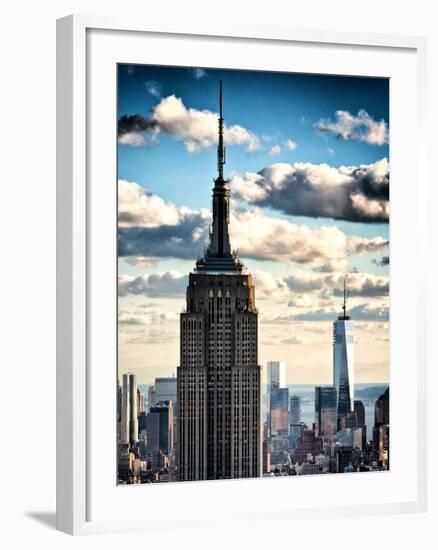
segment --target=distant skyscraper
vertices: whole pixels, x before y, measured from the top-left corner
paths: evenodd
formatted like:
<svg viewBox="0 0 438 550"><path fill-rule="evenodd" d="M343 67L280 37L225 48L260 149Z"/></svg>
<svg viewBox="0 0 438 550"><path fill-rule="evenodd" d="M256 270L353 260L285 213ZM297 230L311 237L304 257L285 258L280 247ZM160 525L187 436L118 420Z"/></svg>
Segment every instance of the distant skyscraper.
<svg viewBox="0 0 438 550"><path fill-rule="evenodd" d="M387 388L383 394L379 396L380 397L376 400L375 407L375 425L389 424L389 388Z"/></svg>
<svg viewBox="0 0 438 550"><path fill-rule="evenodd" d="M337 394L336 387L332 386L315 386L315 431L317 436L321 436L325 438L330 438L337 432Z"/></svg>
<svg viewBox="0 0 438 550"><path fill-rule="evenodd" d="M137 384L136 375L132 374L124 374L122 378L121 410L120 433L120 443L133 445L138 442L138 401L139 397Z"/></svg>
<svg viewBox="0 0 438 550"><path fill-rule="evenodd" d="M144 394L139 391L139 389L137 389L138 403L138 415L140 415L144 410Z"/></svg>
<svg viewBox="0 0 438 550"><path fill-rule="evenodd" d="M284 362L274 361L267 361L267 383L269 387L274 388L281 388L285 386L285 376L286 366Z"/></svg>
<svg viewBox="0 0 438 550"><path fill-rule="evenodd" d="M273 394L277 389L285 387L285 374L286 366L284 362L274 361L267 361L267 411L268 431L269 429L268 437L272 434L270 433L272 421L271 418L271 411L272 407L271 402L273 398Z"/></svg>
<svg viewBox="0 0 438 550"><path fill-rule="evenodd" d="M150 456L156 453L160 450L160 415L157 413L148 412L146 419L147 443L147 452Z"/></svg>
<svg viewBox="0 0 438 550"><path fill-rule="evenodd" d="M337 394L337 409L338 425L340 425L342 417L346 416L348 412L353 411L354 399L354 323L346 312L346 302L347 298L346 283L344 278L344 289L343 312L334 323L333 328L333 384L336 388Z"/></svg>
<svg viewBox="0 0 438 550"><path fill-rule="evenodd" d="M383 394L376 400L375 407L375 421L373 429L373 449L375 457L381 464L383 469L389 469L389 423L390 419L389 412L390 412L389 405L389 388L387 388Z"/></svg>
<svg viewBox="0 0 438 550"><path fill-rule="evenodd" d="M155 390L154 399L156 403L160 401L172 401L174 408L177 401L177 378L174 376L170 377L163 377L155 378L154 387Z"/></svg>
<svg viewBox="0 0 438 550"><path fill-rule="evenodd" d="M121 417L120 438L120 442L125 445L129 444L130 440L130 393L129 374L123 374L122 381L121 409Z"/></svg>
<svg viewBox="0 0 438 550"><path fill-rule="evenodd" d="M293 395L290 399L290 424L299 424L301 421L301 399L299 396Z"/></svg>
<svg viewBox="0 0 438 550"><path fill-rule="evenodd" d="M151 383L148 389L148 400L147 409L149 413L151 408L152 407L155 405L156 400L156 396L155 385Z"/></svg>
<svg viewBox="0 0 438 550"><path fill-rule="evenodd" d="M138 442L138 396L137 379L135 374L129 374L129 389L130 423L130 442L132 445Z"/></svg>
<svg viewBox="0 0 438 550"><path fill-rule="evenodd" d="M167 455L171 453L173 449L173 405L171 401L161 401L151 408L150 415L157 415L159 419L158 424L158 448ZM156 425L154 425L154 437L156 437Z"/></svg>
<svg viewBox="0 0 438 550"><path fill-rule="evenodd" d="M270 398L270 436L288 436L289 430L289 415L288 411L289 399L289 392L288 388L275 387L271 389Z"/></svg>
<svg viewBox="0 0 438 550"><path fill-rule="evenodd" d="M177 464L179 480L190 480L258 477L262 475L261 404L261 369L258 363L258 348L257 337L258 315L255 303L255 290L251 274L247 273L242 263L231 250L229 235L229 193L228 181L224 179L225 150L223 142L222 90L221 84L218 155L218 177L214 180L213 197L213 217L209 244L203 257L198 259L194 273L190 273L187 291L186 311L180 315L180 365L177 370L178 397L178 429Z"/></svg>
<svg viewBox="0 0 438 550"><path fill-rule="evenodd" d="M269 473L271 469L271 463L270 456L271 450L270 445L271 447L270 441L264 438L263 443L263 473Z"/></svg>
<svg viewBox="0 0 438 550"><path fill-rule="evenodd" d="M296 447L296 442L297 440L303 433L308 427L307 426L304 422L294 424L290 424L290 436L289 434L290 448L292 449Z"/></svg>
<svg viewBox="0 0 438 550"><path fill-rule="evenodd" d="M356 415L357 427L362 429L362 448L366 448L365 447L367 440L367 428L366 423L365 408L363 402L359 400L354 400L354 411Z"/></svg>

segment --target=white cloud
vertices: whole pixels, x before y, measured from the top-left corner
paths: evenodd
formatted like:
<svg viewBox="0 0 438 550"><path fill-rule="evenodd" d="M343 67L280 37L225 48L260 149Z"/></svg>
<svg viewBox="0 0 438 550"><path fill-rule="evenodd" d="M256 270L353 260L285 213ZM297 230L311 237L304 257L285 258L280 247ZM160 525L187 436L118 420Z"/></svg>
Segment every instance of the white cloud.
<svg viewBox="0 0 438 550"><path fill-rule="evenodd" d="M248 172L243 175L234 175L231 181L232 190L236 196L250 203L268 206L290 215L298 215L314 217L324 217L365 222L386 222L389 218L389 164L386 158L369 165L332 167L327 164L297 163L276 163L266 167L257 173Z"/></svg>
<svg viewBox="0 0 438 550"><path fill-rule="evenodd" d="M372 118L365 110L361 109L355 116L346 111L340 110L336 111L336 121L334 122L328 119L321 119L314 127L320 132L333 132L336 136L346 140L354 140L364 142L373 145L382 145L388 143L389 139L389 131L387 123L383 120L377 121Z"/></svg>
<svg viewBox="0 0 438 550"><path fill-rule="evenodd" d="M135 147L145 146L146 142L144 134L136 132L128 132L118 136L118 143L122 145L129 145Z"/></svg>
<svg viewBox="0 0 438 550"><path fill-rule="evenodd" d="M261 260L269 260L304 264L322 271L347 270L348 255L353 254L382 254L388 249L388 242L380 237L371 239L355 236L348 236L336 227L321 227L313 228L303 225L292 224L287 220L269 217L260 208L253 208L249 210L232 209L230 220L231 241L234 249L237 249L242 258L248 257ZM159 257L175 257L195 260L198 254L203 252L208 240L208 229L212 217L208 210L192 210L167 202L136 183L120 180L119 185L119 254L132 263L148 265Z"/></svg>
<svg viewBox="0 0 438 550"><path fill-rule="evenodd" d="M186 107L181 98L172 95L162 99L154 108L151 117L145 117L141 115L123 116L119 121L119 143L138 146L146 143L146 135L152 133L155 138L159 132L171 135L183 142L189 152L194 152L200 149L211 147L217 144L218 134L218 114L207 110L199 110ZM224 126L224 140L227 145L237 145L244 146L248 151L253 152L260 149L260 139L256 134L239 125Z"/></svg>
<svg viewBox="0 0 438 550"><path fill-rule="evenodd" d="M307 301L313 297L319 298L318 306L322 306L321 300L328 305L332 303L333 299L338 303L343 294L344 273L322 273L296 270L290 275L278 277L262 270L257 270L254 275L257 291L264 298L272 297L278 300L296 299L305 296ZM360 272L348 272L346 276L347 286L349 293L349 298L374 298L387 297L389 293L389 278L385 276L378 276L373 274ZM290 306L303 307L310 307L314 302L302 302L298 305L295 303Z"/></svg>
<svg viewBox="0 0 438 550"><path fill-rule="evenodd" d="M261 209L255 208L249 210L234 212L231 217L231 237L233 245L242 257L251 257L255 259L294 262L320 267L327 264L338 265L339 268L344 268L347 255L347 248L348 240L345 234L336 227L321 227L312 229L307 226L293 224L286 220L268 217Z"/></svg>
<svg viewBox="0 0 438 550"><path fill-rule="evenodd" d="M170 297L175 296L179 297L183 296L187 285L187 275L174 271L168 272L159 272L152 274L135 277L124 275L120 275L118 281L118 290L119 296L124 297L130 295L142 295L150 297Z"/></svg>
<svg viewBox="0 0 438 550"><path fill-rule="evenodd" d="M297 148L297 143L293 141L290 139L289 139L285 141L284 145L288 150L293 151Z"/></svg>
<svg viewBox="0 0 438 550"><path fill-rule="evenodd" d="M122 259L127 263L134 266L143 268L148 267L150 267L158 264L159 259L154 257L138 256L126 256Z"/></svg>
<svg viewBox="0 0 438 550"><path fill-rule="evenodd" d="M164 225L169 226L174 226L183 223L184 219L194 216L198 216L206 220L210 220L210 212L206 209L195 211L185 207L177 208L172 202L166 202L161 198L156 195L151 194L149 190L137 183L124 180L118 180L118 221L119 227L140 227L156 228Z"/></svg>

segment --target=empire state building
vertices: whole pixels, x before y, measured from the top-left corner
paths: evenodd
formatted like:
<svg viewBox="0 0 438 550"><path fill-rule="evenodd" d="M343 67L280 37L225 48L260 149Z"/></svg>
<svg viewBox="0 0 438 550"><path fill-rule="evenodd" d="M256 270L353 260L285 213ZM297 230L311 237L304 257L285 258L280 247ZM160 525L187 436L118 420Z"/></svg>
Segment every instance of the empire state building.
<svg viewBox="0 0 438 550"><path fill-rule="evenodd" d="M213 216L209 244L203 257L197 260L194 271L190 273L186 297L186 310L180 317L180 365L177 369L178 415L177 474L180 481L258 477L262 476L261 429L261 368L258 364L258 314L255 303L255 289L252 278L236 255L232 253L229 234L230 193L227 181L224 177L225 149L223 142L222 82L220 88L220 114L218 122L218 175L214 181L213 196Z"/></svg>

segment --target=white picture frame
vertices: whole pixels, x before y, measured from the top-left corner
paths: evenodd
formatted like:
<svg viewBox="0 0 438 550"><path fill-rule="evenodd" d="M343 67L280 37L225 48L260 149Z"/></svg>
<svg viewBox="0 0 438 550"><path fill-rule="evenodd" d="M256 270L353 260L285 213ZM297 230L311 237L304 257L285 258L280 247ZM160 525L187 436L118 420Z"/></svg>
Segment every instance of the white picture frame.
<svg viewBox="0 0 438 550"><path fill-rule="evenodd" d="M184 42L196 37L205 41L219 39L223 42L264 43L273 46L292 43L307 46L316 44L320 47L366 48L375 55L385 51L410 52L415 58L415 92L418 99L415 115L417 146L413 153L417 186L417 226L412 228L418 243L425 243L425 220L421 213L425 211L424 141L426 57L426 44L424 38L403 36L307 31L284 28L257 28L232 26L228 29L202 28L183 28L168 23L157 29L136 20L76 15L58 20L57 27L57 528L71 535L119 530L166 528L165 523L145 514L132 519L118 518L102 512L96 520L89 513L92 503L90 494L92 453L90 443L90 413L93 409L91 334L90 311L92 280L90 273L90 229L97 214L90 198L89 177L88 106L90 79L90 31L167 37ZM251 509L247 505L242 515L234 514L236 521L271 520L277 517L287 517L292 511L295 518L424 511L426 507L426 332L418 327L415 338L415 402L415 426L418 443L411 495L399 501L355 502L353 507L338 503L329 509L324 505L290 507L282 500L275 509ZM212 490L220 502L225 489L231 491L229 482L206 482L201 484L170 484L165 487L154 487L154 498L160 498L157 489L165 490L165 498L184 498L188 488L195 499L212 498ZM413 271L416 293L409 306L419 313L426 303L426 282L419 263ZM200 514L190 519L182 514L173 524L180 527L190 521L192 525L208 526L210 522ZM259 480L238 480L241 491L257 494L260 489ZM417 259L424 258L425 252L421 244L416 251ZM270 491L278 491L279 485L272 489L274 481L262 482L270 484ZM172 511L167 510L167 521L172 523ZM402 196L403 188L395 192ZM396 302L391 305L399 312Z"/></svg>

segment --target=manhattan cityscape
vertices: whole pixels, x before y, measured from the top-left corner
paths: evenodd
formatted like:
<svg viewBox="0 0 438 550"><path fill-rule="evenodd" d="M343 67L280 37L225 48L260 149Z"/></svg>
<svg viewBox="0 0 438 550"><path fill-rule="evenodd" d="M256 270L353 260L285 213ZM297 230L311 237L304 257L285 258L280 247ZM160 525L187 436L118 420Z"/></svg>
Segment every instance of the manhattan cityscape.
<svg viewBox="0 0 438 550"><path fill-rule="evenodd" d="M122 485L190 481L389 471L389 238L389 166L380 149L388 155L388 82L384 79L257 73L206 69L119 65L119 148L118 217L119 292L117 414L117 483ZM186 107L176 90L198 103L215 100L217 108ZM237 124L248 113L267 133ZM329 119L328 110L344 101L349 108L357 104L357 115L338 108ZM207 183L198 192L189 190L191 176ZM161 181L163 197L150 187L152 178ZM302 147L306 158L286 163ZM315 105L328 111L313 121ZM292 101L297 115L285 117ZM334 164L337 154L350 164ZM231 126L226 124L228 108L233 119ZM199 205L205 202L208 191L211 208ZM284 134L292 128L294 140ZM272 164L257 168L266 159ZM325 157L316 164L314 155Z"/></svg>

